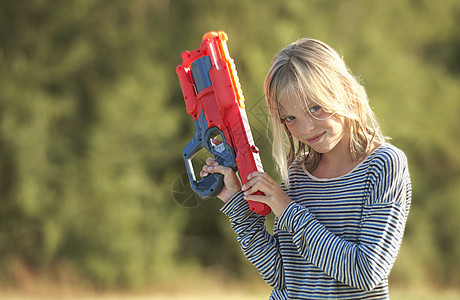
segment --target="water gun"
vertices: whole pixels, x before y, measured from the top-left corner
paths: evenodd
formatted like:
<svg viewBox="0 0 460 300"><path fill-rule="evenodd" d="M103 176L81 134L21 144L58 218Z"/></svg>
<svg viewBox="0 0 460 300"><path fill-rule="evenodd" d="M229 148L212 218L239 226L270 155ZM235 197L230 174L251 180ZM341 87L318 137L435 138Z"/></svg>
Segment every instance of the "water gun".
<svg viewBox="0 0 460 300"><path fill-rule="evenodd" d="M183 154L187 171L193 190L204 199L218 195L223 186L223 175L214 173L197 180L193 167L192 160L199 150L205 149L214 156L216 162L239 172L240 177L243 184L247 182L247 176L254 171L263 171L258 149L255 145L245 109L245 102L234 63L229 54L226 42L228 38L224 31L206 33L203 37L199 48L192 51L184 51L181 56L183 61L176 69L185 101L187 113L192 116L196 129L193 139L184 147ZM270 214L271 208L263 203L252 201L248 201L251 210L263 216ZM260 191L256 193L263 195Z"/></svg>

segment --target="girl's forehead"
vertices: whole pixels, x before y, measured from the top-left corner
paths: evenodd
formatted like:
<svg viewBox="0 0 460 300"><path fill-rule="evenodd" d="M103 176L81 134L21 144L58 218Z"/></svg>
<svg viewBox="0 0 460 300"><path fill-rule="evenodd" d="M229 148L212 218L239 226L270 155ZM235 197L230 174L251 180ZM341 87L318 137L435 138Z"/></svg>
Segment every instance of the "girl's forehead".
<svg viewBox="0 0 460 300"><path fill-rule="evenodd" d="M283 113L296 111L296 112L308 110L310 106L314 105L314 102L309 100L308 98L301 97L298 95L285 95L279 99L280 112Z"/></svg>

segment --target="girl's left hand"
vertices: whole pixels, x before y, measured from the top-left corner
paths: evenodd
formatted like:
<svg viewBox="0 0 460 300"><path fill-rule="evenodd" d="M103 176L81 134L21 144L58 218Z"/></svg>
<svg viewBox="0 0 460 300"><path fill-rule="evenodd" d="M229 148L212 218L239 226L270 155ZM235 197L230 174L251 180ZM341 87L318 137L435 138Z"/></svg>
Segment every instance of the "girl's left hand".
<svg viewBox="0 0 460 300"><path fill-rule="evenodd" d="M280 217L284 210L292 201L290 198L278 184L277 182L270 177L267 173L261 172L256 172L251 173L248 177L248 182L241 187L242 191L244 191L244 199L247 200L255 201L264 203L270 206L276 216ZM262 192L266 195L252 195L258 191Z"/></svg>

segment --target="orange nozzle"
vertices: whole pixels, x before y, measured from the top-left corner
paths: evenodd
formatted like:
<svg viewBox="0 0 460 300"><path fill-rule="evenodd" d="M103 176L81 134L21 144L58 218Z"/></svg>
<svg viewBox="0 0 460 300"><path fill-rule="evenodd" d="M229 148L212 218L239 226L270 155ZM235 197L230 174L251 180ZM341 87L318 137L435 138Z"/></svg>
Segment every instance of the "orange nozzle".
<svg viewBox="0 0 460 300"><path fill-rule="evenodd" d="M209 39L209 38L213 38L219 35L217 32L213 31L209 32L203 35L202 40Z"/></svg>

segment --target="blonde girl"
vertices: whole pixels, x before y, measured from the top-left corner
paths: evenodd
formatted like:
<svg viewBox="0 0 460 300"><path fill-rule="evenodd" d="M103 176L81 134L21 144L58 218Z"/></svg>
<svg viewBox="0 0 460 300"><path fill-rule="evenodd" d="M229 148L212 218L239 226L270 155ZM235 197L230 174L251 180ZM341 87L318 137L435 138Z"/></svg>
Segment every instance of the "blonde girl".
<svg viewBox="0 0 460 300"><path fill-rule="evenodd" d="M406 157L402 151L390 144L384 136L372 111L364 88L351 73L338 53L323 42L311 39L301 39L285 48L276 55L265 79L265 93L273 125L273 155L283 182L281 186L266 173L256 172L249 175L249 182L242 186L236 173L209 158L201 173L201 177L216 172L224 175L224 187L218 197L225 202L221 210L228 216L246 257L255 265L261 275L274 289L269 299L321 299L325 298L356 299L388 299L388 276L400 247L411 201L411 185ZM246 200L260 201L270 206L276 215L274 234L269 234L264 224L265 218L250 211ZM263 192L264 196L252 195L257 191Z"/></svg>

